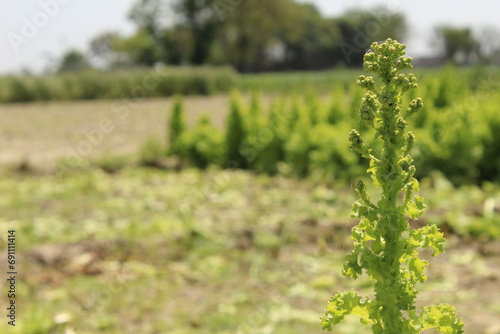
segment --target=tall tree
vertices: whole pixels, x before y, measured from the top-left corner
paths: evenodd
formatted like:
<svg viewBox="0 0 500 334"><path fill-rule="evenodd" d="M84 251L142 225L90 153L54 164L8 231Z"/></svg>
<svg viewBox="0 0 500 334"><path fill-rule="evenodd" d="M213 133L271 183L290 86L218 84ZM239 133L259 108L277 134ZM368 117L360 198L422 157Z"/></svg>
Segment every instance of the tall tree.
<svg viewBox="0 0 500 334"><path fill-rule="evenodd" d="M228 16L227 25L224 30L224 48L231 64L241 71L257 71L267 69L274 62L283 57L285 44L284 40L293 40L294 36L298 35L296 3L292 0L253 0L251 1L242 1L237 7L236 5Z"/></svg>
<svg viewBox="0 0 500 334"><path fill-rule="evenodd" d="M174 9L180 16L180 24L184 26L190 31L192 40L192 48L190 58L190 62L197 65L206 63L210 57L211 50L220 28L223 24L217 14L217 4L218 0L178 0L175 4Z"/></svg>
<svg viewBox="0 0 500 334"><path fill-rule="evenodd" d="M333 20L323 18L318 9L313 4L300 4L296 6L294 25L284 39L286 47L286 52L283 66L288 69L298 69L302 70L311 69L321 69L334 66L336 62L335 54L340 42L340 32L337 26Z"/></svg>
<svg viewBox="0 0 500 334"><path fill-rule="evenodd" d="M88 68L90 67L89 61L85 55L81 52L77 50L71 50L64 54L60 63L58 71L61 72L73 72Z"/></svg>
<svg viewBox="0 0 500 334"><path fill-rule="evenodd" d="M160 30L166 25L165 19L167 15L168 7L168 2L165 0L140 0L134 4L130 11L128 16L140 29L144 29L149 35L155 38L160 35Z"/></svg>
<svg viewBox="0 0 500 334"><path fill-rule="evenodd" d="M440 26L435 29L437 39L437 43L446 59L455 63L468 63L472 61L472 58L478 56L479 44L474 37L470 28L460 28L448 26Z"/></svg>
<svg viewBox="0 0 500 334"><path fill-rule="evenodd" d="M112 32L106 32L97 36L91 40L90 45L90 53L93 60L95 60L99 67L112 68L119 63L118 55L116 51L116 45L118 41L122 39L118 33Z"/></svg>
<svg viewBox="0 0 500 334"><path fill-rule="evenodd" d="M129 37L121 39L117 39L114 43L114 47L115 51L122 55L122 62L125 64L143 66L152 66L161 59L161 51L158 47L158 45L153 37L149 34L147 30L140 29L133 35Z"/></svg>
<svg viewBox="0 0 500 334"><path fill-rule="evenodd" d="M492 26L483 28L477 36L478 41L479 45L479 52L481 60L482 61L489 64L500 64L500 31Z"/></svg>
<svg viewBox="0 0 500 334"><path fill-rule="evenodd" d="M394 12L384 7L376 7L370 10L355 9L347 11L345 14L335 19L342 37L338 57L347 64L353 66L361 66L363 57L372 42L383 40L390 38L398 40L403 40L407 32L407 25L405 17L402 13Z"/></svg>

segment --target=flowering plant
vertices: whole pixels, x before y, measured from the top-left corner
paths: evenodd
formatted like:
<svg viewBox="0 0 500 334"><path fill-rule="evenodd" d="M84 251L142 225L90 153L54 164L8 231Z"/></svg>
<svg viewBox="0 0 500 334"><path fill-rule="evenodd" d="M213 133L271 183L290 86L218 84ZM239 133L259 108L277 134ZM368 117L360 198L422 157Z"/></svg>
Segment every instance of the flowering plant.
<svg viewBox="0 0 500 334"><path fill-rule="evenodd" d="M415 303L418 292L416 284L426 282L425 270L429 262L419 258L418 248L430 247L434 250L433 257L443 252L444 236L435 225L428 225L416 230L409 227L409 219L416 219L424 213L426 207L421 197L415 195L419 188L418 181L414 178L415 170L410 152L415 140L413 133L407 131L407 119L418 112L424 106L421 98L413 99L406 110L401 109L401 96L408 91L417 87L416 79L413 74L406 75L401 71L412 68L411 58L404 58L406 46L388 38L384 43L372 43L371 51L364 55L364 69L377 75L381 83L379 87L373 77L361 75L356 83L368 91L360 102L359 117L375 131L375 137L383 141L382 150L377 154L363 141L358 130L350 130L351 149L370 161L369 171L374 185L381 188L380 198L375 203L367 194L365 184L359 180L356 189L360 199L353 204L351 216L360 219L360 223L351 230L355 248L347 257L343 269L343 275L355 279L364 272L374 281L375 298L362 298L356 291L339 292L328 301L325 314L321 319L322 328L332 331L332 326L343 320L346 315L357 315L363 324L370 325L373 333L386 334L417 333L434 327L441 333L454 334L463 333L463 323L457 316L455 308L447 304L426 306L417 311Z"/></svg>

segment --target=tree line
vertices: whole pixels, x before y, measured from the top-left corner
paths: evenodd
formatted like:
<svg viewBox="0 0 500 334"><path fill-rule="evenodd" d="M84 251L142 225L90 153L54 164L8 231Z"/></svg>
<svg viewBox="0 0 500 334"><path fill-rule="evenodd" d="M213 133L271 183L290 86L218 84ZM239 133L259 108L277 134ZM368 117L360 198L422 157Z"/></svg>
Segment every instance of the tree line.
<svg viewBox="0 0 500 334"><path fill-rule="evenodd" d="M107 69L154 66L158 64L171 65L229 65L241 72L251 72L293 70L318 70L335 67L360 66L364 55L372 42L391 38L404 41L408 31L408 25L404 14L385 7L376 7L369 10L353 9L335 17L326 17L313 4L296 2L291 0L138 0L129 11L128 17L136 27L134 34L125 36L117 32L105 32L91 40L88 54L75 50L65 53L58 66L58 71L71 71L92 66ZM498 58L500 47L491 47L491 40L483 42L475 37L469 28L443 26L436 28L435 41L444 57L451 61L462 63Z"/></svg>

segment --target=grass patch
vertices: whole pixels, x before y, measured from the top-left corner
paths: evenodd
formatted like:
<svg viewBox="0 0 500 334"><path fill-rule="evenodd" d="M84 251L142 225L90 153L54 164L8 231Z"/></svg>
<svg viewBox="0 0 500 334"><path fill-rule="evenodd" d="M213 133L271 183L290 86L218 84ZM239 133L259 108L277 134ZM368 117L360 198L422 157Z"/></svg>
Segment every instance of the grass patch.
<svg viewBox="0 0 500 334"><path fill-rule="evenodd" d="M19 317L19 333L63 332L71 329L79 333L236 333L320 333L318 321L325 299L332 289L353 288L366 293L372 285L369 281L346 282L338 273L350 243L347 239L353 222L348 216L354 192L348 184L327 184L309 180L295 180L257 175L241 171L209 169L203 172L187 169L177 173L145 168L126 169L112 175L99 169L85 169L62 175L36 175L5 172L0 179L2 220L17 230L22 278L18 285L23 297L18 301L24 310ZM481 206L485 198L499 195L497 186L481 190L475 187L460 189L437 187L438 180L422 182L422 193L428 198L435 217L447 218L438 212L455 210L457 214L478 217L475 208ZM488 258L477 257L484 263L473 287L468 266L458 265L441 272L439 268L450 263L445 253L442 265L434 265L436 271L430 273L430 280L441 276L441 281L421 293L424 301L439 297L444 285L451 295L463 287L470 293L479 293L486 277L497 277L496 267L487 263ZM453 303L470 319L487 316L496 317L491 299L492 289L484 296L475 298L478 306L470 309L469 299ZM340 334L359 332L357 322L348 322L338 329ZM495 322L486 322L469 327L470 332L479 332ZM457 276L468 284L451 287ZM489 300L487 309L480 307L481 299ZM455 247L448 247L448 252L453 256Z"/></svg>

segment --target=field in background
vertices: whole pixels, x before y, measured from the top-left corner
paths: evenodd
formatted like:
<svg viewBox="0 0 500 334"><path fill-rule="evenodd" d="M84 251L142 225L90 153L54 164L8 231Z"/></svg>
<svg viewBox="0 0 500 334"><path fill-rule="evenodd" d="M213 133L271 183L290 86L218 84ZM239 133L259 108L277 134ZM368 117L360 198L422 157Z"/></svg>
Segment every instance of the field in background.
<svg viewBox="0 0 500 334"><path fill-rule="evenodd" d="M253 170L273 174L278 170L286 175L303 176L318 172L343 178L344 171L354 171L351 176L360 174L359 162L349 150L346 134L351 128L360 126L357 115L362 92L355 82L357 72L351 69L320 73L285 73L242 76L237 80L245 99L229 101L225 95L189 96L184 99L188 129L179 140L178 156L193 166L201 165L199 159L224 167L228 128L225 119L235 107L242 118L240 142L234 144L243 150L242 164ZM134 161L146 140L153 137L164 152L167 146L167 124L172 108L171 98L123 98L92 101L60 102L51 101L28 104L0 104L0 116L7 120L1 124L6 128L0 135L0 163L29 164L41 166L47 171L56 160L67 158L100 159L104 156L109 163L114 157ZM414 131L418 139L412 153L418 166L417 176L422 177L437 168L456 184L496 180L500 174L500 117L497 111L500 95L497 88L500 82L500 71L478 67L461 69L450 68L421 71L418 90L404 102L419 95L424 99L424 108L414 120ZM262 92L265 99L253 98L255 92ZM199 118L206 113L211 120ZM361 131L366 131L367 126L361 126ZM200 121L208 125L197 126Z"/></svg>
<svg viewBox="0 0 500 334"><path fill-rule="evenodd" d="M88 153L81 157L94 159L109 153L134 157L145 140L150 137L154 137L161 141L166 141L166 126L172 100L169 98L127 100L123 99L113 100L32 103L28 104L0 104L0 116L3 120L0 125L0 162L4 164L16 164L26 161L41 169L52 169L52 164L58 160L73 155L79 144L84 148L91 146ZM186 107L189 112L189 121L192 125L200 114L207 112L211 114L215 123L222 126L229 99L224 95L206 97L191 97L186 100ZM105 120L110 120L113 129L106 133L100 130L100 125Z"/></svg>
<svg viewBox="0 0 500 334"><path fill-rule="evenodd" d="M356 221L348 217L357 178L333 179L311 175L302 179L260 174L253 171L184 168L180 171L136 167L141 146L151 136L166 146L168 120L173 100L169 98L128 99L119 97L92 101L58 101L0 104L0 226L16 228L19 236L21 311L19 319L19 333L162 333L280 334L320 333L319 323L327 298L339 290L354 288L363 293L370 290L371 282L365 280L353 281L340 275L342 259L353 247L348 233ZM448 302L456 306L468 333L495 334L500 332L500 185L490 181L453 184L439 172L428 171L421 181L421 192L430 210L415 224L435 223L445 232L448 242L445 255L430 259L429 283L424 285L418 300L423 304ZM500 118L497 111L500 99L497 72L473 68L457 71L425 71L417 75L421 86L417 90L430 110L417 117L417 143L423 143L428 155L449 160L427 160L436 165L456 159L457 163L444 166L455 171L468 170L468 166L484 155L494 169L500 159L495 152L500 142ZM263 92L263 105L267 111L273 98L313 91L324 106L330 106L332 85L347 92L342 108L344 128L331 135L339 147L349 155L348 132L357 109L350 101L362 98L352 79L362 70L319 73L244 75L234 85L243 91L243 110L251 104L251 91L257 88ZM184 97L184 103L188 124L191 130L201 114L208 113L217 129L225 131L230 102L228 94ZM54 163L76 155L85 160L127 160L119 170L107 173L91 164L64 174L53 173ZM337 330L339 334L364 333L356 321L349 321ZM417 170L425 170L426 166L416 163Z"/></svg>
<svg viewBox="0 0 500 334"><path fill-rule="evenodd" d="M306 89L313 89L322 93L329 93L334 86L351 86L363 71L361 67L357 69L338 69L325 71L256 73L257 74L240 74L227 67L201 66L203 67L168 67L153 69L142 69L102 72L95 70L85 70L81 72L60 74L45 76L0 77L0 103L8 103L42 101L85 100L156 97L168 97L175 94L204 96L224 93L228 93L231 89L238 89L247 93L258 90L268 93L279 93L302 92ZM500 73L498 67L487 67L478 66L467 68L455 68L417 69L413 70L421 82L431 80L446 71L454 73L458 80L465 81L474 89L480 86L498 84Z"/></svg>

